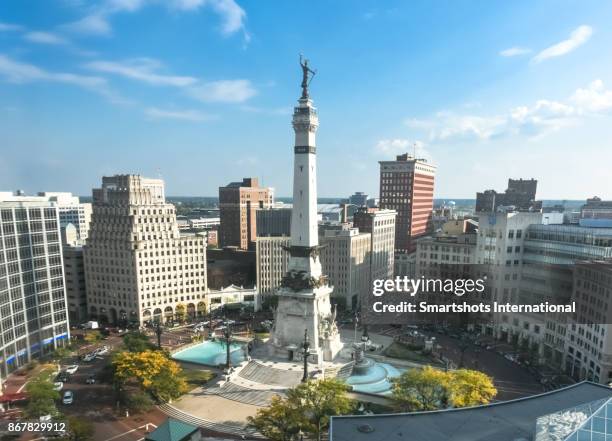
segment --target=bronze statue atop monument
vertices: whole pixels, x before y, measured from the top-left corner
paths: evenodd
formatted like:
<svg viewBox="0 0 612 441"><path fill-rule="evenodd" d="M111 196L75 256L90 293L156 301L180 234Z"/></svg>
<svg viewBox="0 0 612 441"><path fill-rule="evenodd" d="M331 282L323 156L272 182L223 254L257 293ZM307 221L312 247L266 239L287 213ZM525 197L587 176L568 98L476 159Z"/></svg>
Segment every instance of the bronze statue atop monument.
<svg viewBox="0 0 612 441"><path fill-rule="evenodd" d="M309 97L308 91L308 87L314 76L317 72L309 67L309 60L305 58L300 53L300 64L302 68L303 76L301 85L302 89L302 94L301 99L308 99Z"/></svg>

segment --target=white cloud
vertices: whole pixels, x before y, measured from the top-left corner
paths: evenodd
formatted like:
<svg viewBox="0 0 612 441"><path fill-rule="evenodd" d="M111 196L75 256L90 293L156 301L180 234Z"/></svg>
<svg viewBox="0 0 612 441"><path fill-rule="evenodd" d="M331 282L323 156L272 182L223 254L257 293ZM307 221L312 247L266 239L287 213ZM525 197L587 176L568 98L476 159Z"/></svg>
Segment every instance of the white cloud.
<svg viewBox="0 0 612 441"><path fill-rule="evenodd" d="M17 61L0 54L0 77L4 77L6 81L18 84L22 84L36 82L44 82L61 83L80 87L99 94L116 104L127 104L129 102L109 88L106 79L98 76L89 76L71 73L61 72L53 72L42 69L34 65Z"/></svg>
<svg viewBox="0 0 612 441"><path fill-rule="evenodd" d="M522 47L518 47L514 46L516 47L512 47L502 50L499 54L504 57L512 57L527 54L531 52L531 49Z"/></svg>
<svg viewBox="0 0 612 441"><path fill-rule="evenodd" d="M426 134L431 142L459 141L464 140L488 140L494 138L512 135L523 135L533 139L538 138L552 132L574 125L587 117L612 111L612 91L605 88L603 81L598 79L592 82L585 88L578 88L565 102L543 99L537 100L534 104L517 106L499 114L491 115L460 114L449 111L438 112L430 118L417 119L413 118L405 120L404 124L417 132L422 132ZM402 149L406 147L403 140L382 140L377 147L380 152Z"/></svg>
<svg viewBox="0 0 612 441"><path fill-rule="evenodd" d="M556 101L544 100L539 100L530 106L517 106L505 113L494 115L485 115L459 114L449 111L437 113L434 117L426 120L418 120L410 119L405 122L409 127L428 133L429 139L434 142L469 140L486 140L511 135L525 135L533 139L576 123L579 112L574 106Z"/></svg>
<svg viewBox="0 0 612 441"><path fill-rule="evenodd" d="M569 38L553 45L539 52L533 59L534 62L540 62L550 58L561 56L571 52L588 41L592 35L593 31L591 27L586 25L582 25L577 28L571 33Z"/></svg>
<svg viewBox="0 0 612 441"><path fill-rule="evenodd" d="M221 30L224 35L229 35L241 30L244 30L244 22L246 18L246 12L233 0L209 0L208 3L217 14L221 16L223 22ZM248 33L245 32L245 37L248 41Z"/></svg>
<svg viewBox="0 0 612 441"><path fill-rule="evenodd" d="M112 15L119 13L134 13L152 4L162 5L170 9L185 12L193 12L208 7L221 18L221 33L227 36L242 30L246 42L251 38L245 28L246 12L233 0L107 0L92 13L74 22L66 24L64 28L78 33L104 36L112 33L112 27L109 21Z"/></svg>
<svg viewBox="0 0 612 441"><path fill-rule="evenodd" d="M249 80L241 79L236 80L222 80L205 83L189 89L188 94L194 98L204 102L222 102L237 103L246 101L257 94L257 91Z"/></svg>
<svg viewBox="0 0 612 441"><path fill-rule="evenodd" d="M594 81L586 88L578 88L571 99L581 111L594 113L607 111L612 109L612 90L606 90L602 80L599 79Z"/></svg>
<svg viewBox="0 0 612 441"><path fill-rule="evenodd" d="M145 110L145 114L152 119L169 119L196 122L201 122L208 121L215 118L214 116L200 112L200 111L188 109L186 110L169 110L152 107Z"/></svg>
<svg viewBox="0 0 612 441"><path fill-rule="evenodd" d="M410 155L415 155L420 158L425 158L431 161L431 155L426 151L424 142L418 141L411 141L407 139L397 138L392 139L383 139L378 141L375 146L375 151L377 155L381 155L385 157L394 157L397 155L407 153Z"/></svg>
<svg viewBox="0 0 612 441"><path fill-rule="evenodd" d="M20 31L24 29L22 26L14 24L0 22L0 32Z"/></svg>
<svg viewBox="0 0 612 441"><path fill-rule="evenodd" d="M86 88L95 88L106 85L106 79L94 76L87 76L69 73L56 73L47 71L30 64L19 62L0 54L0 75L4 76L9 82L18 83L25 83L37 81L45 81L65 83L71 84Z"/></svg>
<svg viewBox="0 0 612 441"><path fill-rule="evenodd" d="M86 64L87 68L100 72L109 73L144 82L153 85L161 85L181 87L197 84L197 79L189 76L162 75L154 72L161 64L155 60L143 58L121 62L105 61L96 61Z"/></svg>
<svg viewBox="0 0 612 441"><path fill-rule="evenodd" d="M101 13L88 15L79 20L67 24L62 27L65 29L80 34L100 36L106 36L112 34L112 28L105 15Z"/></svg>
<svg viewBox="0 0 612 441"><path fill-rule="evenodd" d="M54 45L66 45L70 43L64 38L58 35L52 33L39 31L33 31L25 34L24 38L28 41L41 44Z"/></svg>
<svg viewBox="0 0 612 441"><path fill-rule="evenodd" d="M257 91L250 81L245 79L211 81L207 82L190 76L164 75L157 72L162 66L159 61L148 58L139 58L121 62L111 61L96 61L85 64L87 68L100 72L109 73L156 86L171 86L183 89L188 96L203 102L214 102L241 103L246 101L257 94Z"/></svg>

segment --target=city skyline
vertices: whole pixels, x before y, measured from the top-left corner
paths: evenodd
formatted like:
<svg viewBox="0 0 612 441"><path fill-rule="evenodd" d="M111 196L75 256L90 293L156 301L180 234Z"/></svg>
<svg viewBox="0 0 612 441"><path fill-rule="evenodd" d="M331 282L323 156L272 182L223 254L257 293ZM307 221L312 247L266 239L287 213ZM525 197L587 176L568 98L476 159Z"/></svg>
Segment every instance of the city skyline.
<svg viewBox="0 0 612 441"><path fill-rule="evenodd" d="M612 152L605 143L611 136L610 113L612 106L612 61L602 56L612 40L612 32L606 26L612 11L611 4L569 5L561 12L554 2L485 6L472 3L438 5L387 3L384 8L374 2L336 4L324 11L280 3L273 11L256 7L256 2L227 0L158 2L141 0L110 0L89 4L75 0L45 3L7 1L0 6L0 146L0 186L1 190L66 191L88 196L101 177L125 172L164 178L170 196L216 196L219 187L252 175L284 197L290 195L292 149L290 115L299 95L299 52L304 52L318 71L310 89L324 122L319 131L320 197L345 197L359 190L378 198L378 161L393 159L396 154L413 151L438 165L435 198L475 198L475 192L490 188L504 190L507 178L538 178L538 199L583 200L594 195L612 199L612 189L606 182ZM300 21L305 29L317 19L325 33L301 32ZM547 14L554 10L558 14L553 22Z"/></svg>

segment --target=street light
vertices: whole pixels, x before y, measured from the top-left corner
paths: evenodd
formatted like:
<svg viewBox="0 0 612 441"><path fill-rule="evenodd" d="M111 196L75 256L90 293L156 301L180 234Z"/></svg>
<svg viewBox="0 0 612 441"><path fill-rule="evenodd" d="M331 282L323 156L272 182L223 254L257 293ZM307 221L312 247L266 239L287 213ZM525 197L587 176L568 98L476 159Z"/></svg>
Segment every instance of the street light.
<svg viewBox="0 0 612 441"><path fill-rule="evenodd" d="M304 340L302 345L303 353L303 364L304 362L303 371L304 371L303 375L302 382L307 382L308 380L308 357L310 354L309 352L310 344L308 336L308 331L309 330L305 329L304 336Z"/></svg>
<svg viewBox="0 0 612 441"><path fill-rule="evenodd" d="M229 322L228 322L226 318L225 323L225 329L223 334L226 342L226 367L227 373L229 373L231 366L230 347L232 334Z"/></svg>
<svg viewBox="0 0 612 441"><path fill-rule="evenodd" d="M161 336L163 332L163 326L159 320L154 322L154 330L156 334L157 338L157 345L159 350L163 349L162 348L161 343Z"/></svg>

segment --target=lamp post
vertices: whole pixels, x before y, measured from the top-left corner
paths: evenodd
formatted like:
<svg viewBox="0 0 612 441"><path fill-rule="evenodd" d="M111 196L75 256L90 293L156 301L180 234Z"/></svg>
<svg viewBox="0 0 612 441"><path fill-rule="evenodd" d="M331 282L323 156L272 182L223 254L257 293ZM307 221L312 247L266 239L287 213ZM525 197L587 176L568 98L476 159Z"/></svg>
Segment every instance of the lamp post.
<svg viewBox="0 0 612 441"><path fill-rule="evenodd" d="M305 329L304 336L304 340L302 345L303 353L303 364L304 362L303 369L303 377L301 381L303 382L307 382L308 380L308 360L310 344L308 336L308 331L309 330Z"/></svg>
<svg viewBox="0 0 612 441"><path fill-rule="evenodd" d="M161 336L163 332L163 327L160 321L155 321L154 328L155 333L157 337L157 345L159 350L163 349L162 348L161 343Z"/></svg>
<svg viewBox="0 0 612 441"><path fill-rule="evenodd" d="M232 333L231 335L231 330L229 322L228 322L226 318L225 323L225 325L224 336L226 344L226 369L228 373L229 373L231 366L230 348Z"/></svg>

